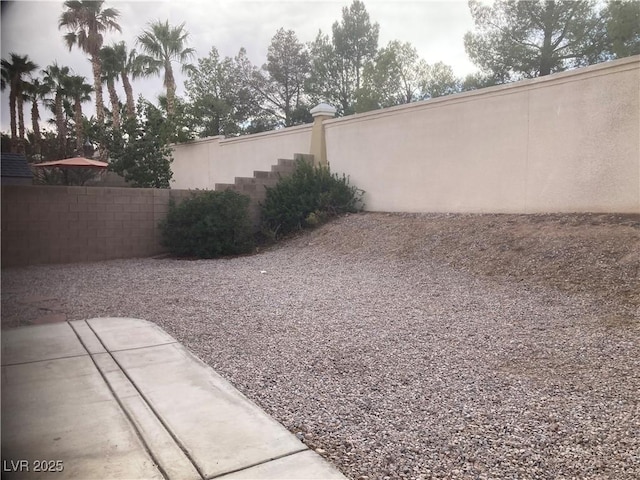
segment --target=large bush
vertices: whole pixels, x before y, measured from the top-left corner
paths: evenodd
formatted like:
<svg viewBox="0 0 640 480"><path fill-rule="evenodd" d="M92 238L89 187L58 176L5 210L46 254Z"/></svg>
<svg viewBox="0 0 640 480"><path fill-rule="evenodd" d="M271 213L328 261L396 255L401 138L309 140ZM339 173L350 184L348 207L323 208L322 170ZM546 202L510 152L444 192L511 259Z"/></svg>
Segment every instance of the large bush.
<svg viewBox="0 0 640 480"><path fill-rule="evenodd" d="M275 187L267 189L266 198L261 207L263 227L275 237L281 236L296 230L317 225L334 216L348 212L356 212L362 208L362 191L349 184L348 178L344 175L331 174L329 167L321 166L315 167L309 162L302 160L298 160L294 171L290 176L282 177Z"/></svg>
<svg viewBox="0 0 640 480"><path fill-rule="evenodd" d="M253 244L252 228L248 211L249 197L242 195L230 190L200 192L176 205L172 200L166 219L160 224L162 239L162 244L167 247L172 254L180 256L193 256L201 258L213 258L218 256L245 253L251 251Z"/></svg>

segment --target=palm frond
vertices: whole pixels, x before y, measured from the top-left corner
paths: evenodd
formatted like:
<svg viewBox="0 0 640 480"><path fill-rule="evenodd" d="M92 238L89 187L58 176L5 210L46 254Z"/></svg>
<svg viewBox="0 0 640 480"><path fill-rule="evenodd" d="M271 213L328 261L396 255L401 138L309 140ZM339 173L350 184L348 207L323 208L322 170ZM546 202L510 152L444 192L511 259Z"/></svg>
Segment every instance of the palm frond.
<svg viewBox="0 0 640 480"><path fill-rule="evenodd" d="M78 42L78 38L75 32L70 32L63 36L63 37L66 44L69 50L71 50L73 46L77 44Z"/></svg>

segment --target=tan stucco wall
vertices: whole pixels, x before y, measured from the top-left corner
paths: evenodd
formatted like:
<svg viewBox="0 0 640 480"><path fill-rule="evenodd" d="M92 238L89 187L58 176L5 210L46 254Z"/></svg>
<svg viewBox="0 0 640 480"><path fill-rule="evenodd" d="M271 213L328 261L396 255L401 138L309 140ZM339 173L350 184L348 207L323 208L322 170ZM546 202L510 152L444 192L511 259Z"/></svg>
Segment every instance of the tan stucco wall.
<svg viewBox="0 0 640 480"><path fill-rule="evenodd" d="M180 189L206 188L213 189L216 183L233 183L236 177L251 177L254 171L269 171L272 165L276 165L279 158L292 159L294 154L308 152L311 140L311 124L274 131L232 138L214 137L174 146L172 169L174 176L171 188Z"/></svg>
<svg viewBox="0 0 640 480"><path fill-rule="evenodd" d="M349 174L353 184L365 190L366 209L375 211L532 213L541 212L640 212L640 55L546 77L325 121L327 157L333 172ZM312 126L308 125L230 139L218 137L175 146L172 189L213 188L216 183L233 183L235 177L252 176L254 170L269 170L279 159L310 151Z"/></svg>
<svg viewBox="0 0 640 480"><path fill-rule="evenodd" d="M325 126L328 158L332 171L349 174L353 184L366 191L365 200L367 210L418 212L511 212L518 213L592 211L640 212L640 56L630 58L542 78L326 121Z"/></svg>
<svg viewBox="0 0 640 480"><path fill-rule="evenodd" d="M210 137L188 143L175 145L173 147L173 160L171 165L173 176L171 183L171 189L208 189L213 187L210 171L211 158L219 155L219 141L224 137Z"/></svg>

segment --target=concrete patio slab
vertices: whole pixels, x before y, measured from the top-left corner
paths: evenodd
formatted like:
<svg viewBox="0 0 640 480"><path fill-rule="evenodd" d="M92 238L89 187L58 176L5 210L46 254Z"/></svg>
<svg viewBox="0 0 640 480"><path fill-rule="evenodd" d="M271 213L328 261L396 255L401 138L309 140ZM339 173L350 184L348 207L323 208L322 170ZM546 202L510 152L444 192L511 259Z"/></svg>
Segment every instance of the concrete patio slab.
<svg viewBox="0 0 640 480"><path fill-rule="evenodd" d="M176 340L165 332L155 324L141 320L128 318L110 318L106 319L91 319L86 322L99 338L106 348L110 351L125 350L171 343L176 343Z"/></svg>
<svg viewBox="0 0 640 480"><path fill-rule="evenodd" d="M341 479L345 477L193 355L164 331L152 323L134 319L103 318L7 330L2 334L2 478L111 479L160 478L180 480L222 478L278 478ZM57 472L35 472L39 460L49 460Z"/></svg>
<svg viewBox="0 0 640 480"><path fill-rule="evenodd" d="M107 353L103 345L85 321L73 321L69 323L80 341L89 354Z"/></svg>
<svg viewBox="0 0 640 480"><path fill-rule="evenodd" d="M137 430L144 439L149 450L157 461L160 468L168 478L173 479L196 480L202 478L191 461L171 435L165 428L161 421L141 396L135 386L118 366L108 353L95 355L94 359L99 369L114 392L116 392L122 407L125 411Z"/></svg>
<svg viewBox="0 0 640 480"><path fill-rule="evenodd" d="M341 479L345 478L340 474L320 456L311 450L306 450L301 452L233 473L219 477L220 480L249 480L253 479L270 480L312 480Z"/></svg>
<svg viewBox="0 0 640 480"><path fill-rule="evenodd" d="M59 478L75 479L120 478L140 478L159 479L163 478L134 430L129 426L129 422L89 357L85 355L2 367L2 453L3 467L2 478ZM42 471L42 465L35 463L43 460L53 461L53 472ZM54 473L59 468L64 470L60 473ZM8 332L2 337L10 336Z"/></svg>
<svg viewBox="0 0 640 480"><path fill-rule="evenodd" d="M7 365L41 361L83 355L87 355L86 351L78 340L72 328L66 323L58 323L54 324L24 327L2 333L12 341L2 342L2 365Z"/></svg>
<svg viewBox="0 0 640 480"><path fill-rule="evenodd" d="M275 458L305 450L306 446L280 424L267 415L209 368L198 362L179 344L173 344L128 351L115 351L114 356L124 371L144 393L150 405L165 421L170 430L182 441L183 446L207 478L234 471L248 465L254 465ZM237 445L242 445L243 453L240 458L237 453Z"/></svg>

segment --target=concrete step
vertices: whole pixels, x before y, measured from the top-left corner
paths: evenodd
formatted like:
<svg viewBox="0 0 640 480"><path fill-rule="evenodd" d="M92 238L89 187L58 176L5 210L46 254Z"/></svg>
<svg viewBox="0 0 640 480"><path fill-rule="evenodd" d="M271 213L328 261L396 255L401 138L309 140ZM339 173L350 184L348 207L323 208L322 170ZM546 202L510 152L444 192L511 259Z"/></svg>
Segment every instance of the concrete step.
<svg viewBox="0 0 640 480"><path fill-rule="evenodd" d="M297 161L302 160L311 163L315 162L314 161L314 155L312 154L303 154L297 153L295 154L294 155L294 161Z"/></svg>
<svg viewBox="0 0 640 480"><path fill-rule="evenodd" d="M295 168L295 167L290 166L286 165L275 165L271 167L271 172L274 173L279 173L285 175L292 174Z"/></svg>
<svg viewBox="0 0 640 480"><path fill-rule="evenodd" d="M277 162L277 166L284 166L295 167L295 160L291 159L278 159Z"/></svg>
<svg viewBox="0 0 640 480"><path fill-rule="evenodd" d="M237 188L236 184L216 183L214 186L214 190L216 191L233 190L237 190Z"/></svg>
<svg viewBox="0 0 640 480"><path fill-rule="evenodd" d="M273 186L279 181L279 177L274 175L273 177L267 178L240 177L236 177L236 181L235 185L240 189L250 185L265 186Z"/></svg>
<svg viewBox="0 0 640 480"><path fill-rule="evenodd" d="M290 175L294 171L297 160L313 161L313 155L303 154L295 154L293 159L278 159L277 164L271 166L271 171L254 171L252 177L235 177L234 183L219 183L215 184L215 190L220 191L229 189L245 195L249 196L251 200L249 207L249 212L252 223L256 229L260 224L260 210L259 203L264 201L266 197L267 189L275 186L281 178Z"/></svg>
<svg viewBox="0 0 640 480"><path fill-rule="evenodd" d="M258 194L264 190L264 186L260 184L254 183L247 183L239 185L239 189L238 191L242 193L251 194L258 193Z"/></svg>
<svg viewBox="0 0 640 480"><path fill-rule="evenodd" d="M275 184L281 177L291 173L292 169L289 171L271 171L267 172L261 171L254 171L254 177L257 179L270 182L274 181ZM276 168L282 168L277 166L276 166Z"/></svg>
<svg viewBox="0 0 640 480"><path fill-rule="evenodd" d="M240 186L247 184L252 184L257 183L257 179L253 177L235 177L235 185Z"/></svg>
<svg viewBox="0 0 640 480"><path fill-rule="evenodd" d="M274 187L278 182L280 180L280 176L275 176L264 180L260 183L264 186L268 188Z"/></svg>

